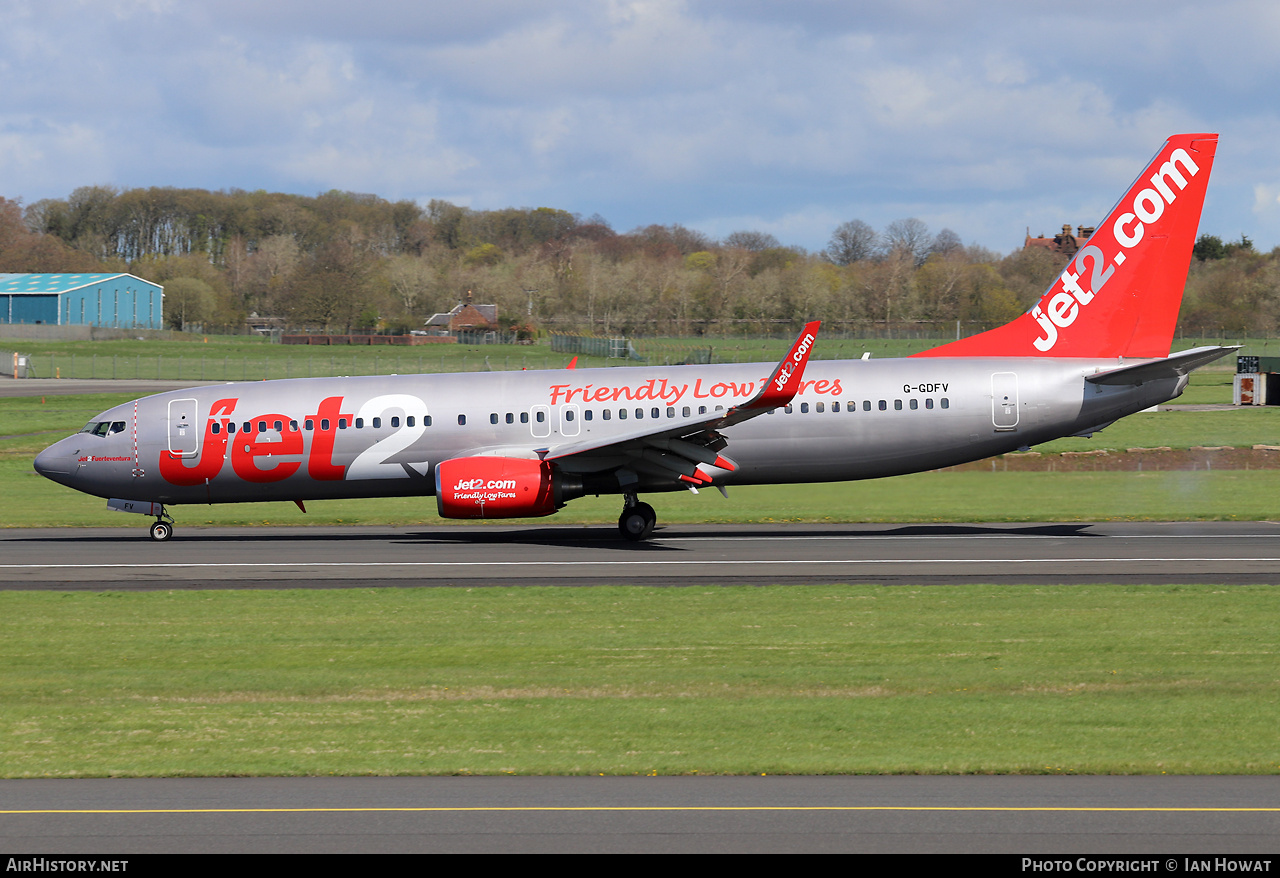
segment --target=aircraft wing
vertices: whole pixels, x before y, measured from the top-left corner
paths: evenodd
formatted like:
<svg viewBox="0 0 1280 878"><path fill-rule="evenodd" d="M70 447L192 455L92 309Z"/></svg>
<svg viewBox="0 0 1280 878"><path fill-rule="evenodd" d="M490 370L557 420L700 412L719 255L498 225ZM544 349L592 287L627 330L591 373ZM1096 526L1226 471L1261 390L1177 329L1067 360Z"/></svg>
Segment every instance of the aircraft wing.
<svg viewBox="0 0 1280 878"><path fill-rule="evenodd" d="M1203 346L1176 353L1164 359L1139 363L1087 376L1085 380L1091 383L1103 385L1139 385L1153 380L1182 377L1197 368L1238 350L1241 346Z"/></svg>
<svg viewBox="0 0 1280 878"><path fill-rule="evenodd" d="M700 468L705 465L732 471L738 467L732 460L720 454L729 442L719 431L788 404L797 394L821 321L813 321L806 325L788 353L775 367L759 392L746 402L710 413L703 418L660 429L638 428L631 433L598 442L586 441L562 444L537 450L538 457L548 461L557 461L566 471L595 472L609 469L632 470L632 479L620 471L621 482L634 481L634 472L685 482L694 486L711 483L712 477Z"/></svg>

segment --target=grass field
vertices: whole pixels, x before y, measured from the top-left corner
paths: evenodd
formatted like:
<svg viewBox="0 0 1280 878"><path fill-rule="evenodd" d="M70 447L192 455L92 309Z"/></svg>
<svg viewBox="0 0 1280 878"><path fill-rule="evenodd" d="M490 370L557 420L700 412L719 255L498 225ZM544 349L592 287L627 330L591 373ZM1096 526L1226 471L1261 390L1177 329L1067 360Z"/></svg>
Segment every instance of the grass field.
<svg viewBox="0 0 1280 878"><path fill-rule="evenodd" d="M8 777L339 774L1052 773L1274 773L1280 770L1280 695L1276 591L1261 587L934 587L816 586L779 588L406 589L250 592L0 594L0 741L0 774Z"/></svg>
<svg viewBox="0 0 1280 878"><path fill-rule="evenodd" d="M1029 521L1174 520L1269 520L1280 517L1280 470L1196 472L934 472L866 482L731 487L728 501L713 491L648 495L663 526L685 523ZM170 507L180 530L191 526L364 524L397 526L422 523L480 527L485 524L438 519L433 497L308 502L306 515L287 502ZM5 496L4 527L108 526L132 527L144 539L149 518L107 511L104 500L80 494L35 475L27 464L0 463L0 492ZM579 524L613 527L622 506L618 497L588 497L573 501L552 517L527 520L547 526Z"/></svg>
<svg viewBox="0 0 1280 878"><path fill-rule="evenodd" d="M255 592L89 593L0 592L0 777L435 774L972 773L1275 773L1280 770L1280 609L1272 587L1138 586L795 587L390 589ZM732 488L728 502L712 491L657 496L661 521L945 521L1274 518L1280 471L1016 473L934 472L873 482ZM33 454L129 394L0 399L0 486L4 525L133 525L144 542L146 518L106 512L103 502L55 485L30 470ZM1244 410L1138 414L1089 439L1058 440L1044 450L1109 447L1280 444L1280 411ZM306 517L286 503L176 508L180 528L206 524L436 523L433 498L311 503ZM583 498L544 523L612 524L617 498ZM1218 400L1231 374L1198 373L1190 391Z"/></svg>
<svg viewBox="0 0 1280 878"><path fill-rule="evenodd" d="M13 350L30 355L35 377L203 380L255 380L296 377L563 368L572 356L552 352L546 338L536 345L428 345L409 347L346 345L320 347L273 344L263 337L190 335L177 340L57 341L0 338L0 350ZM633 342L646 362L580 356L580 367L682 363L691 352L711 350L714 363L775 362L787 352L792 339L707 338L638 339ZM873 358L902 357L945 343L949 339L862 339L823 335L813 352L813 359L856 359L868 352ZM1242 344L1242 354L1275 355L1280 349L1280 339L1177 339L1173 346L1176 351L1205 344ZM1234 371L1234 360L1229 358L1215 369Z"/></svg>

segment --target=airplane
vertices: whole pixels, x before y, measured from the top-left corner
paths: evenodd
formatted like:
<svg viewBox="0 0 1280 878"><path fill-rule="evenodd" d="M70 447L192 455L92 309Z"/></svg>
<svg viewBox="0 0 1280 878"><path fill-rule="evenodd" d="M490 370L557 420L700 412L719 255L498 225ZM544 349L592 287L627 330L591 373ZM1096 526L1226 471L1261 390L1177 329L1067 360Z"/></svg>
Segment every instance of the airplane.
<svg viewBox="0 0 1280 878"><path fill-rule="evenodd" d="M202 387L152 395L110 409L36 456L35 470L56 482L107 499L108 508L155 517L149 536L163 542L174 533L170 506L272 500L295 501L366 497L434 495L440 516L461 519L547 516L583 495L621 495L620 534L629 541L649 538L658 517L641 495L738 485L859 480L930 470L1010 452L1065 436L1090 435L1123 417L1179 396L1192 370L1237 349L1216 345L1169 354L1218 137L1215 133L1171 136L1032 309L1006 325L904 358L811 361L820 322L809 322L779 364L700 365L276 380Z"/></svg>

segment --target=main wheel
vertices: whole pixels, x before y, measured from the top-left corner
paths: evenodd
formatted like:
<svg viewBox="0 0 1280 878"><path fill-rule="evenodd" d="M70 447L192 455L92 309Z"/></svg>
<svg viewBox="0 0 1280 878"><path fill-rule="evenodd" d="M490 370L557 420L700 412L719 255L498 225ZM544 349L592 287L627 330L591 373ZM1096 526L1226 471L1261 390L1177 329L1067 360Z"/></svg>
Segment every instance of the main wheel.
<svg viewBox="0 0 1280 878"><path fill-rule="evenodd" d="M154 541L159 542L167 541L172 535L173 531L172 525L163 521L157 521L150 526L150 536Z"/></svg>
<svg viewBox="0 0 1280 878"><path fill-rule="evenodd" d="M642 541L648 538L652 532L656 523L656 514L652 507L645 503L637 503L624 510L619 520L619 530L623 537L632 541Z"/></svg>

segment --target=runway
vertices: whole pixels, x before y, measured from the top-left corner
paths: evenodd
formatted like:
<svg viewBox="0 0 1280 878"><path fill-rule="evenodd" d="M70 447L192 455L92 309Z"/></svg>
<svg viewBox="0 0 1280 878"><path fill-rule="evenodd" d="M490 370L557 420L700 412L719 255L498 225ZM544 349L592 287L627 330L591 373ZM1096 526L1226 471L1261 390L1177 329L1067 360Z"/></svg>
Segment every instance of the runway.
<svg viewBox="0 0 1280 878"><path fill-rule="evenodd" d="M0 844L13 853L115 855L173 852L974 852L1040 855L1148 854L1159 858L1159 871L1186 871L1185 856L1268 854L1280 836L1280 777L909 777L340 778L0 781ZM137 529L0 529L0 589L153 590L188 588L458 587L621 584L650 587L832 583L962 585L968 583L1277 583L1280 579L1280 525L1271 522L770 526L667 525L648 544L628 544L609 526L432 526L324 528L181 528L169 543L151 543L141 521Z"/></svg>
<svg viewBox="0 0 1280 878"><path fill-rule="evenodd" d="M854 583L950 585L979 582L1000 584L1169 583L1280 584L1280 523L1254 522L875 525L669 525L640 545L622 540L611 526L451 526L272 528L179 528L170 543L151 543L140 516L137 529L0 529L0 589L137 590L199 588L456 587L613 584L647 586Z"/></svg>
<svg viewBox="0 0 1280 878"><path fill-rule="evenodd" d="M1080 855L1145 854L1159 858L1154 871L1187 871L1179 854L1273 855L1280 832L1280 777L692 777L446 778L353 778L0 781L0 845L9 855L276 852L407 852L814 853L822 852L1070 854L1073 866ZM1020 859L1009 858L1009 871L1022 871Z"/></svg>

